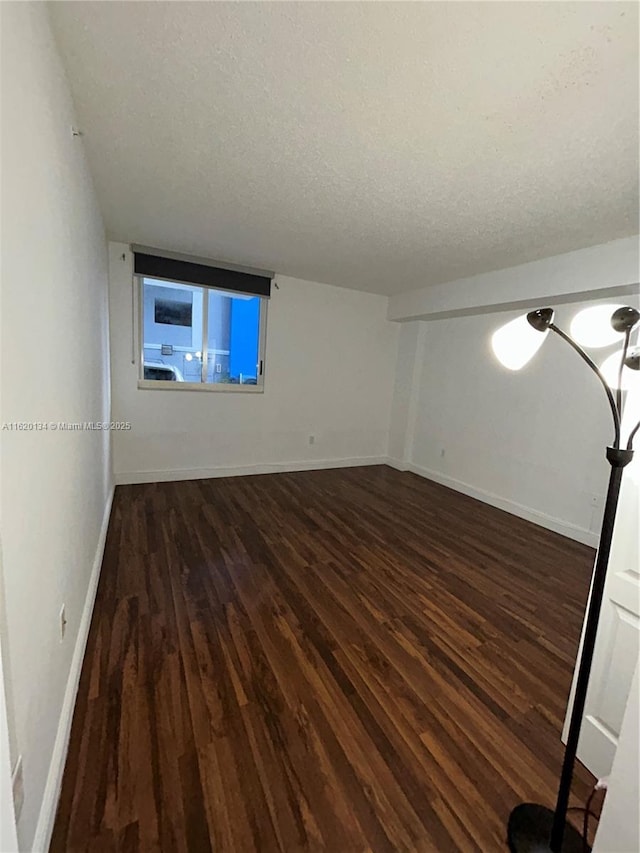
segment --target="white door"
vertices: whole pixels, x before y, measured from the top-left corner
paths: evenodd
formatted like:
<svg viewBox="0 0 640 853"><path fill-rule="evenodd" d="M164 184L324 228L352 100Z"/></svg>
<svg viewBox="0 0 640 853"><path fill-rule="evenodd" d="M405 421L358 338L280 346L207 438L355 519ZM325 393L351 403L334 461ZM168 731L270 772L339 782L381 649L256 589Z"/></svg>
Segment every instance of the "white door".
<svg viewBox="0 0 640 853"><path fill-rule="evenodd" d="M640 752L640 670L636 670L622 727L619 746L613 765L607 793L598 827L593 849L594 853L627 853L640 850L640 775L638 771L638 756Z"/></svg>
<svg viewBox="0 0 640 853"><path fill-rule="evenodd" d="M640 434L637 434L634 459L624 470L594 657L577 756L595 776L600 777L609 775L617 746L623 717L640 651ZM628 400L623 437L629 434L632 409L637 423L640 410L640 393L632 401ZM563 735L566 740L575 684L575 675Z"/></svg>

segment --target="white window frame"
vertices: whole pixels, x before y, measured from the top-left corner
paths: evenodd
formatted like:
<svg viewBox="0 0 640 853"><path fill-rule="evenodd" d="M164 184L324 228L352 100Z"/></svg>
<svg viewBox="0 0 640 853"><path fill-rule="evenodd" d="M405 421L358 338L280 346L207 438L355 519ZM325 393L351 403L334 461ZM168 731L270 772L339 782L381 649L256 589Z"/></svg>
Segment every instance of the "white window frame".
<svg viewBox="0 0 640 853"><path fill-rule="evenodd" d="M255 294L260 300L258 362L256 373L256 384L207 383L206 381L197 382L185 382L144 379L144 280L154 281L200 288L205 291L213 290L234 297L233 291L188 282L143 275L134 275L134 291L137 295L137 309L138 355L139 363L137 387L141 390L202 391L224 393L263 393L266 368L266 334L268 298ZM223 351L211 350L204 344L208 344L208 298L203 298L203 327L202 368L201 376L206 379L210 352L217 354Z"/></svg>

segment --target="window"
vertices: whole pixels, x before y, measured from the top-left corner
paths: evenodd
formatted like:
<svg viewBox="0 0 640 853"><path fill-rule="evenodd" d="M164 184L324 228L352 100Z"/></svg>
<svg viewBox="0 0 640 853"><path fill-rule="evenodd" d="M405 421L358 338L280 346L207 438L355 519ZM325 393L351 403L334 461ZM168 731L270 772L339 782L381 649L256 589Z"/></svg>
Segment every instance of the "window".
<svg viewBox="0 0 640 853"><path fill-rule="evenodd" d="M264 284L255 284L253 275L187 263L167 260L178 267L163 268L164 258L152 258L159 262L152 271L169 272L171 280L150 275L138 275L141 342L141 363L139 386L145 388L229 390L234 391L262 391L264 376L264 352L267 296ZM194 284L173 279L177 272L200 282L207 277L234 287L228 290L208 284ZM150 265L142 259L149 256L135 254L135 269L138 274ZM235 290L236 286L263 290L260 294ZM196 275L190 268L206 269L205 273Z"/></svg>

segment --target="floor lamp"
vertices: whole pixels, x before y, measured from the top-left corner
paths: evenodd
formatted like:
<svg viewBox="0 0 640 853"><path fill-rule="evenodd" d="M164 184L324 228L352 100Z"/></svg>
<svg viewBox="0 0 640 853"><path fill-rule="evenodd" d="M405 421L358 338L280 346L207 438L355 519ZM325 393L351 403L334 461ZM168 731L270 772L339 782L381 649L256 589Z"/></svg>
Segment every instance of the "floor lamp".
<svg viewBox="0 0 640 853"><path fill-rule="evenodd" d="M533 803L521 803L511 812L508 823L508 844L513 853L584 853L586 841L566 820L574 767L592 663L623 470L633 457L633 440L640 427L640 421L631 431L625 447L621 446L621 425L625 395L622 391L633 375L625 369L640 370L640 348L630 348L630 337L640 318L640 312L632 307L594 306L578 313L571 326L572 337L553 324L554 313L551 308L538 309L505 325L494 333L492 340L494 353L504 366L515 371L524 366L540 347L549 331L558 335L572 347L595 374L604 387L614 422L614 441L606 450L606 457L610 465L610 475L585 627L569 729L555 810ZM613 344L618 341L623 342L622 351L614 354L599 368L579 344L591 347Z"/></svg>

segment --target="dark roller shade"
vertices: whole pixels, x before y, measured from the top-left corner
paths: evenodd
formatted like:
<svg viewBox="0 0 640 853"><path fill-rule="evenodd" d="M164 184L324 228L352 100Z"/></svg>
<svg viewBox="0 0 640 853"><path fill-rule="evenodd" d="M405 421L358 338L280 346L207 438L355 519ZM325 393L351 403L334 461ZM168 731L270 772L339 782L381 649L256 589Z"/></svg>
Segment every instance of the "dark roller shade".
<svg viewBox="0 0 640 853"><path fill-rule="evenodd" d="M246 294L269 297L271 288L271 279L265 276L216 267L189 261L180 260L138 252L134 252L134 272L138 275L209 287Z"/></svg>

